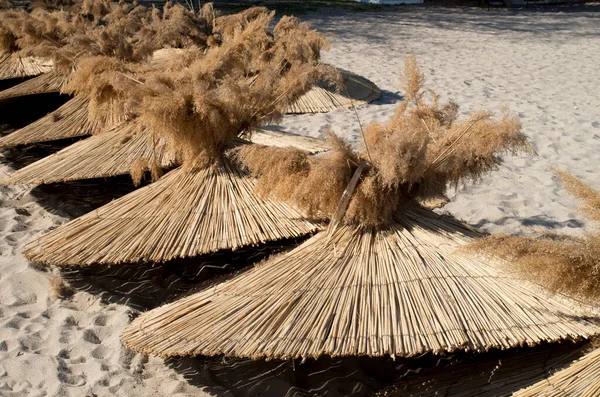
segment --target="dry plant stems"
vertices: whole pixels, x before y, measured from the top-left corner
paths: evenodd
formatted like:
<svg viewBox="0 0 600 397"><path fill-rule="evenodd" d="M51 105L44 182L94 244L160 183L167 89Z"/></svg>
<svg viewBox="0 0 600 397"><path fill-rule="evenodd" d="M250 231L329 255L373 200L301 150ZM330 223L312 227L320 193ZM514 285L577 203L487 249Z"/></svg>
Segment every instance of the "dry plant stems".
<svg viewBox="0 0 600 397"><path fill-rule="evenodd" d="M473 243L469 248L473 250L508 259L512 265L523 277L540 283L553 291L562 293L595 303L600 299L600 232L595 230L586 233L581 236L573 236L557 234L543 234L535 237L515 236L501 234L493 235ZM587 214L592 221L600 222L600 193L593 189L565 171L557 171L565 188L583 202L582 210Z"/></svg>
<svg viewBox="0 0 600 397"><path fill-rule="evenodd" d="M381 95L381 91L374 83L363 77L341 69L338 69L342 78L339 83L343 88L340 88L335 85L324 83L319 83L312 86L309 91L287 107L286 113L311 113L328 112L338 108L344 108L349 109L355 107L359 107L378 99Z"/></svg>
<svg viewBox="0 0 600 397"><path fill-rule="evenodd" d="M489 112L477 112L464 121L456 121L458 106L451 102L441 106L436 95L431 93L432 99L430 103L425 100L424 77L414 57L406 57L402 85L406 91L406 100L400 103L391 119L386 123L373 122L364 128L364 144L360 151L355 151L332 134L328 134L333 150L319 158L291 150L289 155L279 150L264 148L242 147L235 154L238 160L259 178L258 188L262 194L271 194L280 199L290 201L318 217L331 217L347 184L361 160L367 161L368 165L362 176L346 213L345 222L366 227L383 226L390 222L395 212L408 203L443 197L448 186L477 180L497 166L503 153L533 152L518 120L507 113L495 120ZM279 158L284 164L275 168ZM265 163L265 158L273 159Z"/></svg>
<svg viewBox="0 0 600 397"><path fill-rule="evenodd" d="M595 397L600 395L600 348L583 357L567 368L560 371L552 376L513 394L514 397L536 397L540 396L547 397Z"/></svg>
<svg viewBox="0 0 600 397"><path fill-rule="evenodd" d="M242 136L270 121L277 119L290 103L306 92L314 82L326 78L338 79L339 75L330 68L319 63L320 51L328 45L323 36L295 18L285 16L271 29L273 14L262 8L252 8L239 14L214 18L211 36L202 52L195 48L187 50L171 63L167 62L158 70L118 70L118 75L114 73L118 65L96 73L88 80L93 86L87 89L84 84L78 84L82 92L102 92L108 95L93 95L99 106L110 98L116 98L133 117L139 117L142 123L158 138L167 137L174 150L183 153L186 165L206 165L220 159L224 151L235 138ZM124 82L123 74L132 78ZM95 68L91 66L86 68L94 73ZM129 67L122 63L121 68Z"/></svg>
<svg viewBox="0 0 600 397"><path fill-rule="evenodd" d="M118 125L122 120L116 117L98 123L90 118L88 110L89 101L87 98L78 96L70 100L55 111L28 125L10 134L0 138L0 147L10 147L35 143L52 141L56 140L86 136L101 131L104 125ZM55 170L51 169L46 169L46 173Z"/></svg>
<svg viewBox="0 0 600 397"><path fill-rule="evenodd" d="M139 122L134 121L121 124L106 132L76 143L58 152L14 172L6 179L0 179L0 184L8 185L17 184L42 184L94 178L103 178L130 173L135 185L139 184L149 170L153 180L157 180L162 174L164 169L169 169L181 165L181 158L169 150L165 140L153 141L152 135L139 128ZM283 147L296 147L313 152L327 151L327 147L322 140L293 134L261 130L253 133L252 141L265 145ZM35 128L28 127L0 139L0 147L26 143L31 140L38 141L43 137L49 140L58 139L54 129L46 127L51 118L50 114L46 123L40 124ZM71 126L79 129L73 133L84 133L79 124ZM67 127L64 131L69 131L71 127ZM86 135L91 135L92 128ZM87 108L77 107L81 110Z"/></svg>
<svg viewBox="0 0 600 397"><path fill-rule="evenodd" d="M56 73L50 72L32 78L5 90L0 91L0 101L8 100L8 99L30 95L33 95L46 93L59 92L66 84L64 77Z"/></svg>
<svg viewBox="0 0 600 397"><path fill-rule="evenodd" d="M50 297L52 301L59 299L64 299L69 297L73 295L75 291L72 287L67 284L58 271L53 271L52 275L49 277L49 281Z"/></svg>
<svg viewBox="0 0 600 397"><path fill-rule="evenodd" d="M165 143L156 143L151 141L151 135L141 129L138 121L119 125L103 133L78 142L56 153L42 159L15 172L6 180L2 181L3 184L39 184L61 182L83 179L102 178L130 173L136 185L140 183L146 171L150 171L154 180L162 176L162 170L172 168L180 164L180 160L167 151Z"/></svg>
<svg viewBox="0 0 600 397"><path fill-rule="evenodd" d="M63 266L82 266L94 264L113 264L139 262L162 262L177 258L188 257L224 250L230 250L282 239L300 237L317 230L318 225L305 220L298 211L287 205L270 200L262 200L253 193L254 180L241 172L233 165L223 161L222 165L195 170L178 169L171 171L157 181L70 222L34 240L25 247L24 254L33 262Z"/></svg>
<svg viewBox="0 0 600 397"><path fill-rule="evenodd" d="M478 256L457 254L455 249L478 235L455 221L420 208L404 208L387 230L361 229L354 226L340 225L331 236L324 232L319 233L294 250L272 258L233 279L141 315L125 331L121 339L126 346L138 352L167 356L188 355L220 355L270 359L305 358L322 356L383 355L413 356L428 352L452 351L458 349L485 351L496 348L505 349L521 345L586 337L598 332L598 324L589 318L589 311L557 296L552 295L512 275L504 275L494 263Z"/></svg>

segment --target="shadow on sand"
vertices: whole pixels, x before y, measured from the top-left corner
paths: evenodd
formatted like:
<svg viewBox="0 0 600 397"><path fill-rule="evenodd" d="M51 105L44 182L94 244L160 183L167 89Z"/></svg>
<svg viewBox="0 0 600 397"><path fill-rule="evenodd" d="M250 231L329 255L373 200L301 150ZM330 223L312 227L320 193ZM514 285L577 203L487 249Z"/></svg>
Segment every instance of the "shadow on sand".
<svg viewBox="0 0 600 397"><path fill-rule="evenodd" d="M380 358L358 357L336 358L324 357L302 363L297 360L259 360L197 357L167 359L166 363L179 372L192 384L215 396L223 395L246 396L250 395L273 396L370 396L379 391L383 395L428 395L453 396L469 390L478 390L484 395L506 395L507 388L516 391L548 377L552 370L564 367L584 354L587 345L582 342L565 342L561 344L545 343L535 347L516 348L508 351L495 350L485 353L466 352L462 351L437 355L427 354L413 358ZM523 369L522 360L527 360L528 367Z"/></svg>

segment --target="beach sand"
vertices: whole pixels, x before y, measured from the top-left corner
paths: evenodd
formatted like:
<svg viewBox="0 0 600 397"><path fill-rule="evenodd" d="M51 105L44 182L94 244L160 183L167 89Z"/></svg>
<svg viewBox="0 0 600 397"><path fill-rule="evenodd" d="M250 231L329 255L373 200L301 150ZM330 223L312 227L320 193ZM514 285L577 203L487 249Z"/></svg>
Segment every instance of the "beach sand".
<svg viewBox="0 0 600 397"><path fill-rule="evenodd" d="M600 7L521 11L398 7L375 13L328 10L303 16L318 29L332 36L331 50L323 56L325 61L369 78L384 91L381 100L357 110L363 125L374 120L387 120L401 96L397 75L405 54L415 54L427 76L427 85L438 93L441 101L456 100L464 115L482 108L500 112L505 105L518 115L539 156L535 157L506 157L503 167L474 186L454 190L444 210L487 232L526 233L541 229L580 234L587 226L575 209L578 203L563 190L549 168L567 169L595 188L600 188L600 59ZM18 186L0 188L0 396L142 396L263 395L305 395L303 390L292 387L291 363L275 363L190 359L169 362L132 353L122 347L118 338L137 306L123 300L112 301L96 291L80 289L69 299L53 300L48 287L50 274L30 265L21 254L24 243L69 219L70 211L54 214L39 203L62 200L50 191ZM351 369L333 360L311 369L302 382L311 393L334 395L367 395L376 385L364 371ZM353 111L337 110L327 114L286 116L278 129L322 138L327 128L358 143L360 131ZM121 284L121 289L139 287L144 294L143 284ZM11 172L10 166L3 162L0 174Z"/></svg>

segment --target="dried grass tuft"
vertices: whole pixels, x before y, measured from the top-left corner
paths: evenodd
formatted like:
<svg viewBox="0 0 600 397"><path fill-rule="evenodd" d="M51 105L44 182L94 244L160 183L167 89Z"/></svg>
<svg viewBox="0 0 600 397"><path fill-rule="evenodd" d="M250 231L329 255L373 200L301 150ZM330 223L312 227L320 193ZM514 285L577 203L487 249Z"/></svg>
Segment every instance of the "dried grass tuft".
<svg viewBox="0 0 600 397"><path fill-rule="evenodd" d="M131 165L130 174L134 185L137 187L140 185L143 180L145 172L146 168L147 170L147 165L145 160L143 159L138 159Z"/></svg>
<svg viewBox="0 0 600 397"><path fill-rule="evenodd" d="M329 217L333 214L346 187L361 161L365 161L367 165L355 190L345 215L345 222L369 227L380 227L391 221L394 213L407 203L424 202L444 197L448 186L477 181L481 176L497 167L502 154L533 151L521 129L518 119L506 112L498 120L489 112L479 111L464 121L457 121L458 107L453 101L441 105L436 94L424 89L424 77L414 57L407 57L401 77L402 85L406 92L406 99L400 103L389 121L385 123L373 122L365 127L363 145L357 152L333 134L329 136L335 150L314 158L305 153L301 170L295 170L286 165L275 167L275 159L287 159L299 155L290 149L288 155L280 149L261 149L241 148L235 157L260 179L258 185L261 191L292 202L313 214ZM263 157L273 159L264 162ZM425 100L429 94L431 101Z"/></svg>
<svg viewBox="0 0 600 397"><path fill-rule="evenodd" d="M64 299L69 297L73 295L76 291L69 285L68 285L59 273L55 272L49 277L49 281L50 297L52 301L59 299Z"/></svg>
<svg viewBox="0 0 600 397"><path fill-rule="evenodd" d="M580 200L583 204L579 209L589 217L591 221L600 222L600 193L584 183L579 179L568 172L563 170L555 170L553 171L560 177L562 184L566 190Z"/></svg>
<svg viewBox="0 0 600 397"><path fill-rule="evenodd" d="M190 52L185 64L169 73L151 72L143 76L144 84L139 87L141 92L136 102L140 118L146 127L158 138L166 137L175 150L182 153L186 164L210 163L221 155L234 138L250 133L261 125L279 119L287 106L307 91L315 81L334 75L331 69L319 63L320 51L327 43L323 36L312 30L308 25L290 17L283 17L273 29L269 28L274 14L260 8L248 10L238 15L216 18L215 26L223 30L215 33L220 37L220 45L208 47L204 53Z"/></svg>
<svg viewBox="0 0 600 397"><path fill-rule="evenodd" d="M153 134L156 142L166 138L173 151L181 154L186 165L205 165L217 160L236 137L248 134L261 125L278 119L287 107L310 88L314 82L327 78L334 80L339 79L339 74L331 68L319 63L320 51L328 45L324 37L296 18L285 16L272 28L273 14L262 8L251 8L241 13L221 17L209 6L203 7L200 13L191 15L179 6L165 6L162 16L154 9L152 22L148 28L154 31L159 43L187 47L174 58L157 64L143 64L132 58L126 62L118 57L94 56L79 61L68 87L69 92L90 97L90 116L101 121L111 114L127 119L139 117L144 127Z"/></svg>
<svg viewBox="0 0 600 397"><path fill-rule="evenodd" d="M600 297L600 232L594 230L579 237L557 234L543 234L535 237L513 236L501 234L493 235L470 244L467 249L507 259L512 266L524 277L533 281L540 283L552 291L563 293L584 300L597 302ZM600 193L596 191L566 171L556 171L566 189L584 202L583 211L594 221L600 221Z"/></svg>

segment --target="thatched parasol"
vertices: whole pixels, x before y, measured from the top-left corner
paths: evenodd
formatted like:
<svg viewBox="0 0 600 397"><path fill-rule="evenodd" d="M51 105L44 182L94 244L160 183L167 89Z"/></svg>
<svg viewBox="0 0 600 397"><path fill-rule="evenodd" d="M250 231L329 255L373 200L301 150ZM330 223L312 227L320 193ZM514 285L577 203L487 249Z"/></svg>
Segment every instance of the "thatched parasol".
<svg viewBox="0 0 600 397"><path fill-rule="evenodd" d="M53 67L53 62L51 61L35 57L24 57L9 53L0 54L0 80L28 77L40 75L40 74L50 72Z"/></svg>
<svg viewBox="0 0 600 397"><path fill-rule="evenodd" d="M54 93L58 93L67 83L67 79L63 75L53 72L49 72L33 78L0 92L0 101L4 101L9 99L26 96L39 94Z"/></svg>
<svg viewBox="0 0 600 397"><path fill-rule="evenodd" d="M475 257L454 253L455 249L475 236L474 232L454 221L423 209L416 208L403 212L386 231L366 230L351 226L341 226L333 233L321 232L293 251L274 258L227 282L141 315L122 334L123 344L136 351L164 356L197 355L220 355L270 359L305 358L322 356L383 355L409 356L461 349L483 351L495 348L504 349L525 344L584 338L600 331L599 325L588 318L589 312L570 301L550 296L531 285L499 271L496 265Z"/></svg>
<svg viewBox="0 0 600 397"><path fill-rule="evenodd" d="M166 139L162 139L158 142L154 142L151 134L141 128L140 123L136 121L119 125L107 131L74 144L52 155L42 159L13 173L10 177L0 182L7 185L24 184L43 184L76 180L108 177L130 173L135 164L140 162L146 167L153 161L157 161L159 167L168 169L181 165L181 161L167 149ZM252 134L250 141L264 145L283 147L295 147L314 153L328 150L324 140L283 132L260 130ZM11 134L4 139L9 138L15 134ZM0 139L0 147L4 140Z"/></svg>
<svg viewBox="0 0 600 397"><path fill-rule="evenodd" d="M553 397L596 397L600 395L600 349L597 349L577 361L567 368L558 372L552 376L514 394L514 397L532 397L536 396Z"/></svg>
<svg viewBox="0 0 600 397"><path fill-rule="evenodd" d="M254 180L244 175L233 166L224 161L220 166L215 165L198 170L180 168L170 172L158 181L110 203L82 217L76 219L36 239L25 247L24 253L29 260L46 264L67 265L88 265L98 263L108 264L143 261L161 262L176 258L180 258L260 244L264 242L303 236L317 230L317 225L303 219L300 213L288 205L278 203L270 199L262 199L253 193Z"/></svg>
<svg viewBox="0 0 600 397"><path fill-rule="evenodd" d="M307 92L297 100L286 108L286 113L296 114L309 113L325 113L333 110L337 108L347 108L362 106L378 99L381 94L381 90L371 81L363 77L340 68L336 68L340 74L342 79L341 87L337 87L329 82L325 81L316 84ZM184 49L164 48L154 52L151 61L152 64L158 67L184 53Z"/></svg>
<svg viewBox="0 0 600 397"><path fill-rule="evenodd" d="M142 161L143 164L156 160L161 168L170 168L179 165L178 161L165 150L165 145L151 142L151 136L139 130L139 123L125 123L105 132L76 143L58 152L19 170L12 174L7 180L3 181L4 184L42 184L69 181L83 179L102 178L125 174L129 173L136 162Z"/></svg>
<svg viewBox="0 0 600 397"><path fill-rule="evenodd" d="M288 107L286 113L322 113L331 111L337 108L349 108L361 106L369 103L379 98L381 94L380 89L373 83L369 80L353 73L337 68L343 80L342 86L338 90L329 84L325 83L318 84L312 87L309 91Z"/></svg>
<svg viewBox="0 0 600 397"><path fill-rule="evenodd" d="M55 111L20 129L4 137L0 138L0 147L9 147L56 140L86 136L98 132L101 128L97 120L91 119L88 114L88 99L83 97L75 97L67 102ZM112 120L107 120L106 123L114 125L121 121L120 117L114 116Z"/></svg>

